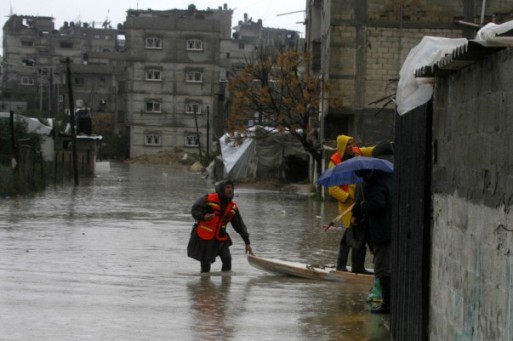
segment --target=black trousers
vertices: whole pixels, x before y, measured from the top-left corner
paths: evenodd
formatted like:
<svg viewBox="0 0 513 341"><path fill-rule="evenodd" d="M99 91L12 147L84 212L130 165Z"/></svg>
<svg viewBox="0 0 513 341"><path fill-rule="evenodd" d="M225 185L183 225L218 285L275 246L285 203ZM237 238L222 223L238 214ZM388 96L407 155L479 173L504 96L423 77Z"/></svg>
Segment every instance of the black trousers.
<svg viewBox="0 0 513 341"><path fill-rule="evenodd" d="M218 255L221 259L222 265L221 271L231 271L231 264L232 260L231 253L229 247L226 242L224 243L219 250ZM205 262L201 262L201 272L203 273L210 272L211 267L211 263Z"/></svg>
<svg viewBox="0 0 513 341"><path fill-rule="evenodd" d="M366 248L365 243L362 243L362 246L358 248L351 248L348 243L345 231L340 242L338 255L337 260L337 270L347 271L347 262L349 255L350 250L351 252L351 258L352 272L362 272L365 270L365 266Z"/></svg>

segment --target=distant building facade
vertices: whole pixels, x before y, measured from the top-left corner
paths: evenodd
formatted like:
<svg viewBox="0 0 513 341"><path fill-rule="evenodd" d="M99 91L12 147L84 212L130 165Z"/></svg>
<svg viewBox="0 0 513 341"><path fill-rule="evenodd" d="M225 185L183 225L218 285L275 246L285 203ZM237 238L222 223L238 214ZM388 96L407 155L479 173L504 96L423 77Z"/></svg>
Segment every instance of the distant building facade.
<svg viewBox="0 0 513 341"><path fill-rule="evenodd" d="M210 133L207 128L210 117L207 113L214 112L216 107L216 95L220 74L219 64L221 40L230 38L232 10L225 8L200 11L192 5L186 10L153 11L129 10L126 22L126 45L127 77L125 92L127 99L127 110L126 123L130 128L131 156L155 153L164 149L183 149L205 147Z"/></svg>
<svg viewBox="0 0 513 341"><path fill-rule="evenodd" d="M255 22L245 16L232 33L232 10L225 5L216 9L198 10L193 4L186 9L159 10L127 10L126 22L113 29L107 21L98 27L93 24L67 22L59 29L55 29L53 17L45 17L12 15L3 27L4 38L3 45L1 110L21 112L28 115L40 112L43 117L53 117L70 111L66 62L69 57L75 110L87 108L93 112L112 113L117 129L128 129L130 138L130 156L134 157L166 150L181 150L197 152L199 147L203 150L223 134L229 109L225 88L230 77L252 59L259 48L298 48L301 43L299 32L263 27L261 19Z"/></svg>
<svg viewBox="0 0 513 341"><path fill-rule="evenodd" d="M2 110L19 110L21 106L12 106L13 102L25 101L24 110L31 112L40 112L43 117L53 117L69 108L69 102L66 78L66 59L69 58L72 72L72 81L74 99L80 99L89 107L115 113L123 110L123 106L117 101L119 76L124 64L122 56L122 42L118 38L118 30L109 28L95 28L85 23L66 23L58 31L54 26L53 18L12 15L4 26L3 33L2 96L0 104Z"/></svg>

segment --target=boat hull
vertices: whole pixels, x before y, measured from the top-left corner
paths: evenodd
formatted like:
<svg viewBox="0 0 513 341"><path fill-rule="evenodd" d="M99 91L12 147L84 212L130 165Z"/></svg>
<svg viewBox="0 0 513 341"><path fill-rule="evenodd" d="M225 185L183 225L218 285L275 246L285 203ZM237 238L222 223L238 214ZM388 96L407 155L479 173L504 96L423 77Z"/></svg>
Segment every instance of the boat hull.
<svg viewBox="0 0 513 341"><path fill-rule="evenodd" d="M301 263L260 257L249 255L248 260L249 264L261 270L272 273L281 275L285 275L316 280L321 280L342 282L363 283L367 283L372 284L374 280L374 275L362 274L357 274L350 272L337 271L332 268L315 265L312 265Z"/></svg>

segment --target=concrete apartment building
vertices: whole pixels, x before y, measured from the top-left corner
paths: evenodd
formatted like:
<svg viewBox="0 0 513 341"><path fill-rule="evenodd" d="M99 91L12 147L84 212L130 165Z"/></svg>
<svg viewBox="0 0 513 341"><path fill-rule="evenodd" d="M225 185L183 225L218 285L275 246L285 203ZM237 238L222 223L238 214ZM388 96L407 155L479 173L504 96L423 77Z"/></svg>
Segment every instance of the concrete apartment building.
<svg viewBox="0 0 513 341"><path fill-rule="evenodd" d="M92 112L111 112L118 122L122 122L126 108L126 103L120 95L120 85L124 77L123 72L125 64L124 43L123 31L109 27L105 23L104 27L96 28L84 23L77 28L65 24L59 31L59 35L54 38L54 44L59 47L54 53L59 56L60 60L56 60L55 63L62 62L64 57L69 57L71 62L72 84L75 99L80 99ZM64 74L62 67L60 75ZM62 84L67 83L63 78ZM66 102L64 108L68 107ZM71 51L68 50L71 45Z"/></svg>
<svg viewBox="0 0 513 341"><path fill-rule="evenodd" d="M307 48L314 58L311 67L312 72L330 83L332 88L329 94L323 94L323 104L320 109L320 141L332 141L341 133L355 136L360 143L375 143L383 139L392 139L394 134L395 105L393 101L402 64L411 49L419 43L423 36L434 36L452 38L474 38L478 28L491 21L503 22L511 18L513 7L510 1L480 1L468 0L462 1L446 0L400 1L367 0L363 1L306 0L306 32ZM331 98L341 98L344 102L342 107L331 106Z"/></svg>
<svg viewBox="0 0 513 341"><path fill-rule="evenodd" d="M254 22L245 15L232 34L232 10L225 5L216 9L198 10L193 4L186 9L158 10L128 10L125 22L114 30L105 21L98 29L92 24L71 22L56 30L52 17L11 16L4 27L3 91L0 101L3 110L14 110L19 113L41 111L43 116L52 117L69 109L65 59L70 57L74 99L80 105L87 106L93 112L111 112L119 129L128 128L130 139L130 156L134 157L166 150L183 150L197 153L199 146L203 150L223 134L225 121L228 117L229 103L225 95L225 87L230 76L251 59L259 47L272 45L278 48L297 48L299 44L299 32L263 27L261 20Z"/></svg>
<svg viewBox="0 0 513 341"><path fill-rule="evenodd" d="M285 29L275 28L265 28L261 19L259 19L255 22L252 18L248 18L248 14L244 14L244 19L239 21L237 25L234 29L233 37L239 41L251 42L258 47L266 48L267 47L273 48L277 50L288 49L294 49L298 50L302 48L302 46L300 46L301 40L299 32Z"/></svg>
<svg viewBox="0 0 513 341"><path fill-rule="evenodd" d="M43 112L43 105L47 105L48 94L51 87L49 80L52 73L50 53L51 45L49 37L54 30L53 18L49 17L11 16L4 26L3 31L3 49L4 53L2 63L2 97L0 101L0 108L5 111L12 110L19 112L25 112L29 106L37 107Z"/></svg>
<svg viewBox="0 0 513 341"><path fill-rule="evenodd" d="M229 113L229 101L225 95L225 87L230 76L253 58L257 49L267 45L277 47L297 47L299 40L299 33L288 30L264 28L261 20L254 22L246 17L238 24L232 37L232 10L224 6L217 9L198 10L193 4L186 10L152 11L129 10L125 24L127 63L127 118L126 123L130 128L131 156L156 153L161 150L175 149L195 152L215 143L224 132L224 125Z"/></svg>
<svg viewBox="0 0 513 341"><path fill-rule="evenodd" d="M230 39L232 10L225 8L201 11L191 4L187 10L154 11L150 10L129 10L125 23L127 79L125 93L127 100L126 124L130 129L130 157L159 152L161 150L194 148L195 153L199 147L205 148L209 134L208 127L209 113L216 112L218 87L220 76L220 55L221 39Z"/></svg>
<svg viewBox="0 0 513 341"><path fill-rule="evenodd" d="M123 105L118 100L118 76L123 69L122 47L123 41L118 39L118 30L107 27L96 28L86 23L67 22L57 30L51 17L41 17L12 15L6 23L3 29L2 94L0 105L3 110L14 110L19 113L34 112L39 111L43 117L52 117L69 109L68 92L66 81L66 58L70 59L72 75L72 86L75 99L94 110L100 110L115 113L123 110Z"/></svg>

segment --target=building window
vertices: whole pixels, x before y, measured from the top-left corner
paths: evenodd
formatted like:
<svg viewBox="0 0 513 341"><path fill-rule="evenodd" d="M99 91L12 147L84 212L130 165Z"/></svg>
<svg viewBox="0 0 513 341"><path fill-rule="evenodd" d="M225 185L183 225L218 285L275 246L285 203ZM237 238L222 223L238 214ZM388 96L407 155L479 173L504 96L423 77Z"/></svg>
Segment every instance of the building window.
<svg viewBox="0 0 513 341"><path fill-rule="evenodd" d="M72 49L73 47L73 43L71 42L60 42L60 48L67 49Z"/></svg>
<svg viewBox="0 0 513 341"><path fill-rule="evenodd" d="M191 40L187 40L187 50L199 50L199 51L203 50L203 44L202 40L194 39L189 39Z"/></svg>
<svg viewBox="0 0 513 341"><path fill-rule="evenodd" d="M145 41L145 47L149 49L162 49L162 39L155 37L147 37Z"/></svg>
<svg viewBox="0 0 513 341"><path fill-rule="evenodd" d="M184 141L184 146L189 147L195 147L199 146L199 136L195 133L186 133Z"/></svg>
<svg viewBox="0 0 513 341"><path fill-rule="evenodd" d="M105 87L106 85L106 78L104 77L100 77L98 81L99 81L99 87Z"/></svg>
<svg viewBox="0 0 513 341"><path fill-rule="evenodd" d="M150 146L160 146L162 143L162 137L160 132L150 132L145 134L145 145Z"/></svg>
<svg viewBox="0 0 513 341"><path fill-rule="evenodd" d="M246 66L246 64L242 63L232 63L232 69L235 73L236 72L243 70Z"/></svg>
<svg viewBox="0 0 513 341"><path fill-rule="evenodd" d="M160 101L152 100L147 100L146 103L146 112L155 113L161 113L161 103Z"/></svg>
<svg viewBox="0 0 513 341"><path fill-rule="evenodd" d="M145 80L154 81L161 81L161 72L160 70L150 69L145 71Z"/></svg>
<svg viewBox="0 0 513 341"><path fill-rule="evenodd" d="M197 102L194 102L190 101L192 102L187 102L185 105L185 110L186 114L192 114L196 113L197 114L201 114L201 104Z"/></svg>
<svg viewBox="0 0 513 341"><path fill-rule="evenodd" d="M75 77L74 80L74 84L80 86L84 85L85 83L85 82L84 78L80 77Z"/></svg>
<svg viewBox="0 0 513 341"><path fill-rule="evenodd" d="M239 43L239 49L243 49L242 50L245 48L245 44L243 43Z"/></svg>
<svg viewBox="0 0 513 341"><path fill-rule="evenodd" d="M34 85L34 78L32 77L25 76L21 77L21 85Z"/></svg>
<svg viewBox="0 0 513 341"><path fill-rule="evenodd" d="M196 71L187 71L186 74L186 82L202 82L202 72Z"/></svg>
<svg viewBox="0 0 513 341"><path fill-rule="evenodd" d="M29 47L33 46L33 41L23 41L22 40L21 45L25 47Z"/></svg>

